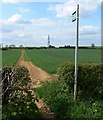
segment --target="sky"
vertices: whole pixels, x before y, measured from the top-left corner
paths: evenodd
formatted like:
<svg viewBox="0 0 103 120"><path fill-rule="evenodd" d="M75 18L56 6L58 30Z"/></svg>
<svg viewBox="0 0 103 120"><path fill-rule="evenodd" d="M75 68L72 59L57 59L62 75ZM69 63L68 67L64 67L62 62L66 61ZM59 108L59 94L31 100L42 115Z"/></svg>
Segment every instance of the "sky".
<svg viewBox="0 0 103 120"><path fill-rule="evenodd" d="M89 46L93 43L98 46L102 45L101 44L101 0L88 0L84 3L83 0L43 0L42 1L38 0L1 0L0 5L1 10L0 15L0 43L3 43L3 45L9 45L14 44L17 46L21 45L26 46L47 46L48 36L49 34L50 36L51 45L58 46L70 45L73 46L75 45L76 35L76 21L72 23L72 13L77 10L77 5L78 3L80 7L79 28L79 46Z"/></svg>

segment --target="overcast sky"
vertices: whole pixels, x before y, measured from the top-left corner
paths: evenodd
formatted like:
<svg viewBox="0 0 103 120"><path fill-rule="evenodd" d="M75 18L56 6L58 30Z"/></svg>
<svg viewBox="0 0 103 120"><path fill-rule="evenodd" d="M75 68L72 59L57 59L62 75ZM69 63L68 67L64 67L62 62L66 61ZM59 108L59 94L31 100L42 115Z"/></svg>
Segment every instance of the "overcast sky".
<svg viewBox="0 0 103 120"><path fill-rule="evenodd" d="M0 18L0 39L0 43L3 43L4 45L9 44L7 45L14 44L18 46L22 44L22 45L27 46L47 46L47 39L49 34L51 39L51 44L56 46L71 45L75 45L76 23L77 22L72 22L72 13L76 10L76 6L78 2L80 6L80 10L79 39L79 45L83 46L90 45L93 43L96 45L101 45L101 0L88 0L84 3L83 0L54 0L45 0L41 2L40 0L37 3L37 0L1 0L1 2L0 6L2 10L2 14Z"/></svg>

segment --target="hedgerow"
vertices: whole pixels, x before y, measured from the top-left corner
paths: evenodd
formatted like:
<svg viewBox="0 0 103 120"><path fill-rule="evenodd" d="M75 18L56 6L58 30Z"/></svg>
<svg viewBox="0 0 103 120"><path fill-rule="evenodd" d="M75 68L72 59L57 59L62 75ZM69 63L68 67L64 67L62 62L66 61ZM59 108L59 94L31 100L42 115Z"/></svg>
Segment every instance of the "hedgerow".
<svg viewBox="0 0 103 120"><path fill-rule="evenodd" d="M103 99L103 64L79 64L78 67L78 78L77 82L78 90L78 95L82 97L80 98L91 99ZM74 84L74 64L70 63L63 63L65 64L60 65L58 71L59 76L59 80L62 81L68 85L69 89L69 91L73 92Z"/></svg>
<svg viewBox="0 0 103 120"><path fill-rule="evenodd" d="M30 79L28 70L24 67L19 67L15 68L9 67L4 67L2 71L2 81L3 85L2 90L2 120L27 120L35 119L39 120L40 116L39 110L38 109L35 103L35 99L36 99L34 95L32 93L32 89L31 91L30 86L31 81Z"/></svg>

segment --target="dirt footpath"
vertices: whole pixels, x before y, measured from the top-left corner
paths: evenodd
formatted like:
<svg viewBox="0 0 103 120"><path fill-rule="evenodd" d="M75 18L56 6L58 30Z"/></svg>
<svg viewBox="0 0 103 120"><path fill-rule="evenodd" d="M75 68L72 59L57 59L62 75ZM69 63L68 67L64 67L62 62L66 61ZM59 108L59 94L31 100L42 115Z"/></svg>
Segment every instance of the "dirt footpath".
<svg viewBox="0 0 103 120"><path fill-rule="evenodd" d="M24 61L24 55L25 51L23 50L22 49L22 53L20 58L17 64L17 65L26 67L28 69L30 76L32 84L31 88L32 86L32 88L36 88L40 86L38 83L47 79L51 79L55 77L55 75L51 75L49 74L45 71L35 65L30 61ZM50 110L49 106L48 106L40 99L39 99L36 101L35 102L39 110L42 112L44 120L45 118L49 118L54 119L54 115L53 114Z"/></svg>
<svg viewBox="0 0 103 120"><path fill-rule="evenodd" d="M35 65L30 61L24 61L22 60L18 62L19 67L20 66L23 66L27 68L29 71L30 76L32 83L43 81L45 81L43 80L50 78L48 79L52 78L52 75L50 75L45 71Z"/></svg>

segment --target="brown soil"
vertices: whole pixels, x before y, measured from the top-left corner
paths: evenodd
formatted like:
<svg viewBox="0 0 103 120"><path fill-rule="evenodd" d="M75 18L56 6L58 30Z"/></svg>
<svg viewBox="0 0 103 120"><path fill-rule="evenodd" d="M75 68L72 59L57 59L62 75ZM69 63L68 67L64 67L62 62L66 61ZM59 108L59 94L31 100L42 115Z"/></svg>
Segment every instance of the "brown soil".
<svg viewBox="0 0 103 120"><path fill-rule="evenodd" d="M24 61L22 60L18 62L19 64L19 66L25 66L29 71L30 76L32 83L36 83L37 81L37 83L41 81L43 81L47 79L52 77L52 76L48 74L48 73L44 71L40 68L35 65L30 61ZM34 85L35 87L35 84Z"/></svg>
<svg viewBox="0 0 103 120"><path fill-rule="evenodd" d="M47 79L51 79L55 77L56 77L58 76L48 74L48 73L35 65L30 61L24 61L24 52L26 51L22 50L22 53L20 58L17 64L20 66L23 66L27 68L29 72L32 83L32 88L36 88L40 86L41 85L40 82L45 81ZM39 99L35 101L36 104L38 108L43 114L43 118L54 118L53 114L50 110L49 106L46 105L42 100L43 99Z"/></svg>

